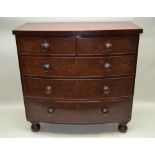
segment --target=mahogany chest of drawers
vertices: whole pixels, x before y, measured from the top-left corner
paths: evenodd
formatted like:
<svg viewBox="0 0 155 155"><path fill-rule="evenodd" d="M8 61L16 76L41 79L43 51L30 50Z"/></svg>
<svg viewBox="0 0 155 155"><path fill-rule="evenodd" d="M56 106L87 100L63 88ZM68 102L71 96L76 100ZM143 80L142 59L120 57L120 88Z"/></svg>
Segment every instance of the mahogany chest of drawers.
<svg viewBox="0 0 155 155"><path fill-rule="evenodd" d="M137 57L138 51L139 35L143 30L134 24L127 22L123 22L121 23L28 23L17 28L12 33L16 35L16 39L20 70L26 115L27 120L33 123L31 127L32 131L38 131L40 128L39 122L62 123L81 123L85 124L102 123L108 123L117 122L119 132L127 132L127 124L131 118L136 68Z"/></svg>

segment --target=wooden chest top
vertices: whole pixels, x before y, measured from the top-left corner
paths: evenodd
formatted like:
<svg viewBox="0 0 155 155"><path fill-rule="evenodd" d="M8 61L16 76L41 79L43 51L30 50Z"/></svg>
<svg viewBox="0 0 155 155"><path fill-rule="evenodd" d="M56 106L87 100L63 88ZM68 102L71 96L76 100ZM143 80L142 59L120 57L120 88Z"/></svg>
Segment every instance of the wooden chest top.
<svg viewBox="0 0 155 155"><path fill-rule="evenodd" d="M130 22L115 22L99 23L101 22L95 23L73 23L67 22L69 23L27 23L13 30L13 34L33 34L38 35L43 33L47 35L60 35L58 34L65 35L76 35L81 33L79 32L83 32L84 34L97 35L109 34L112 33L110 34L118 33L116 34L123 33L142 33L143 31L141 28L134 24Z"/></svg>

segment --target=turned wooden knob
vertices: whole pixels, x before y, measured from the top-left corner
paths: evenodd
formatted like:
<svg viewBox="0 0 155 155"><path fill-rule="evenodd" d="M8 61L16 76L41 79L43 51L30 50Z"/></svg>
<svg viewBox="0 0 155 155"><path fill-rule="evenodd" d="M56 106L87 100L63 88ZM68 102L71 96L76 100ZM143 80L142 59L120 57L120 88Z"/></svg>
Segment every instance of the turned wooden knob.
<svg viewBox="0 0 155 155"><path fill-rule="evenodd" d="M52 92L52 86L47 86L45 90L45 94L50 95Z"/></svg>
<svg viewBox="0 0 155 155"><path fill-rule="evenodd" d="M112 51L112 44L108 42L106 43L105 44L105 50L108 51Z"/></svg>
<svg viewBox="0 0 155 155"><path fill-rule="evenodd" d="M44 64L43 67L44 71L48 71L51 67L51 65L49 64Z"/></svg>
<svg viewBox="0 0 155 155"><path fill-rule="evenodd" d="M108 108L106 107L102 107L101 110L103 114L108 114L109 112Z"/></svg>
<svg viewBox="0 0 155 155"><path fill-rule="evenodd" d="M45 42L41 44L42 49L45 51L47 51L49 49L50 45L45 39Z"/></svg>
<svg viewBox="0 0 155 155"><path fill-rule="evenodd" d="M111 64L110 63L106 63L105 62L104 67L106 71L110 71L111 69Z"/></svg>
<svg viewBox="0 0 155 155"><path fill-rule="evenodd" d="M55 108L53 107L49 107L51 108L48 108L47 112L48 110L48 113L54 113L55 112Z"/></svg>
<svg viewBox="0 0 155 155"><path fill-rule="evenodd" d="M103 93L107 95L108 94L110 93L110 88L109 87L105 85L103 88Z"/></svg>

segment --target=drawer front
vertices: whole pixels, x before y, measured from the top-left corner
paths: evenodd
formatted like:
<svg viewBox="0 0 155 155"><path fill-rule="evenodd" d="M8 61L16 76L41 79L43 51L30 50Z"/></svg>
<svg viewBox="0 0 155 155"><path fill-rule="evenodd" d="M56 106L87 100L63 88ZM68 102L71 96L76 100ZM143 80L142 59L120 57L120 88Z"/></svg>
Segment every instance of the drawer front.
<svg viewBox="0 0 155 155"><path fill-rule="evenodd" d="M25 37L17 37L17 40L19 53L29 54L48 55L56 54L61 55L66 54L70 54L74 55L75 53L75 39L73 38L57 38L39 37L29 37L23 36Z"/></svg>
<svg viewBox="0 0 155 155"><path fill-rule="evenodd" d="M67 79L61 80L63 79L51 79L31 78L24 78L24 96L39 97L55 99L93 99L112 98L123 97L132 96L133 94L134 77L129 77L127 78L113 78L100 80L92 79L70 79L72 80Z"/></svg>
<svg viewBox="0 0 155 155"><path fill-rule="evenodd" d="M82 101L78 102L76 101L60 102L43 100L25 99L26 114L28 121L34 122L38 122L38 121L42 122L63 123L96 123L117 122L128 122L131 118L131 113L132 103L131 99L116 100L104 101Z"/></svg>
<svg viewBox="0 0 155 155"><path fill-rule="evenodd" d="M79 45L78 53L81 55L87 55L91 54L96 55L104 55L117 54L134 53L137 51L137 37L135 36L118 36L114 37L92 38L79 38L78 41L78 47Z"/></svg>
<svg viewBox="0 0 155 155"><path fill-rule="evenodd" d="M25 75L31 76L52 77L64 77L62 76L73 77L71 76L82 77L87 76L98 77L114 75L125 75L134 74L135 70L135 56L115 56L111 57L103 57L99 58L95 57L79 57L75 58L71 57L71 58L67 57L61 58L51 58L41 57L43 58L37 57L21 57L21 61L22 73Z"/></svg>

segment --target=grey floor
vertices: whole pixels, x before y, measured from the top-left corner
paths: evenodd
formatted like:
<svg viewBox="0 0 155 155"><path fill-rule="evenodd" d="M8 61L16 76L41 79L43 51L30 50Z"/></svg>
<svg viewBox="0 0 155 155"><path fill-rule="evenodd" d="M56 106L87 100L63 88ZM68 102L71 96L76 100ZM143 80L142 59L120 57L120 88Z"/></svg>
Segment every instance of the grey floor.
<svg viewBox="0 0 155 155"><path fill-rule="evenodd" d="M133 138L140 137L155 137L155 105L152 103L147 103L149 104L144 103L134 102L132 119L130 123L128 125L128 132L124 134L118 132L117 129L117 124L113 124L93 125L69 125L55 124L41 123L41 129L39 132L35 133L31 132L30 127L30 123L26 121L24 107L22 102L17 104L13 103L6 103L0 104L0 137L30 137L41 138L45 137L46 138L51 137L60 138L58 137L64 138L81 137L104 138L102 137L117 138L125 138L129 137Z"/></svg>

